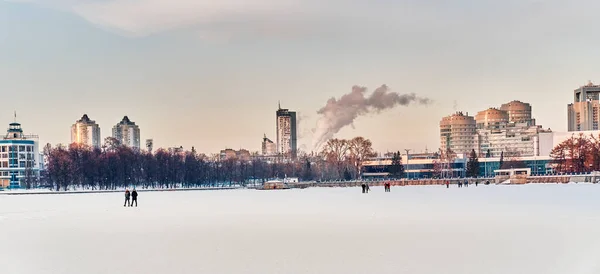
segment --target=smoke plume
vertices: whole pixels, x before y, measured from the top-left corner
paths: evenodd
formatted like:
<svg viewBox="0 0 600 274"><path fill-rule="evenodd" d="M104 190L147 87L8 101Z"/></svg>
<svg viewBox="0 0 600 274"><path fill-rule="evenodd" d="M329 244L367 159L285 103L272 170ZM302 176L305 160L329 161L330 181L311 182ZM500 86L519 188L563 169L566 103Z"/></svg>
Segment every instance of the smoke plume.
<svg viewBox="0 0 600 274"><path fill-rule="evenodd" d="M373 92L370 96L366 97L367 87L353 86L352 91L338 99L334 98L329 99L326 105L317 112L320 116L314 131L313 143L313 147L317 152L323 143L330 139L343 128L349 125L353 126L353 122L357 117L373 113L378 113L384 110L393 108L397 106L407 106L412 103L424 104L428 104L432 101L426 98L418 97L414 93L406 94L399 94L395 92L391 92L386 85L382 85Z"/></svg>

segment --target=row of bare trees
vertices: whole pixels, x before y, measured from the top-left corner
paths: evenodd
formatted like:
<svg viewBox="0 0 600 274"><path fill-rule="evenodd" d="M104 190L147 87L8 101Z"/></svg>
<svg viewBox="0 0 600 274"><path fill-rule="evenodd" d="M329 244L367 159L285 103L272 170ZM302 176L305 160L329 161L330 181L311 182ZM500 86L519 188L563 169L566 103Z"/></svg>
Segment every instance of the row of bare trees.
<svg viewBox="0 0 600 274"><path fill-rule="evenodd" d="M334 169L329 172L333 172L332 177L342 178L348 180L359 177L363 161L368 158L377 156L373 149L371 140L360 137L356 137L350 140L342 139L331 139L325 144L321 154L322 158Z"/></svg>
<svg viewBox="0 0 600 274"><path fill-rule="evenodd" d="M78 188L104 190L135 186L143 188L165 188L211 186L223 184L246 184L254 182L263 182L272 178L298 177L304 180L320 180L324 181L357 178L360 173L361 164L364 159L375 155L370 141L361 137L350 140L331 139L325 146L322 152L316 155L309 155L301 153L296 161L272 163L256 158L249 161L235 158L221 159L200 154L194 150L183 152L176 152L160 149L153 153L133 149L115 143L107 142L107 146L100 148L92 148L77 144L52 146L48 145L43 149L46 159L46 169L41 184L59 190Z"/></svg>
<svg viewBox="0 0 600 274"><path fill-rule="evenodd" d="M550 155L553 159L553 163L555 171L560 172L574 173L596 171L600 170L600 136L579 134L573 136L554 147Z"/></svg>

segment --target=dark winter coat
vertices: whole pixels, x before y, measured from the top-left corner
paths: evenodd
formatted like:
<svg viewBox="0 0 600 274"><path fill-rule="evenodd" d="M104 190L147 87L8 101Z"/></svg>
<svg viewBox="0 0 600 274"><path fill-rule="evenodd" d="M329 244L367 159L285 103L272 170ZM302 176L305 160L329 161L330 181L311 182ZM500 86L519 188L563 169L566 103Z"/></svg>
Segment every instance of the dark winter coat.
<svg viewBox="0 0 600 274"><path fill-rule="evenodd" d="M125 194L125 198L128 199L130 199L130 193L128 190Z"/></svg>
<svg viewBox="0 0 600 274"><path fill-rule="evenodd" d="M134 190L132 193L132 197L134 200L137 199L138 194L137 191Z"/></svg>

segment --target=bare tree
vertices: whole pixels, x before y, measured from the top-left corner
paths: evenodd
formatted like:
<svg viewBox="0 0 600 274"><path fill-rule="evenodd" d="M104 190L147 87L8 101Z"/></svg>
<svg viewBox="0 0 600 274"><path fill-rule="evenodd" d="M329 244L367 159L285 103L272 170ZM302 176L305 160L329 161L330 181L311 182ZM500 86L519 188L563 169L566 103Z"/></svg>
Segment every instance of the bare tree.
<svg viewBox="0 0 600 274"><path fill-rule="evenodd" d="M371 157L375 157L377 155L374 151L372 147L372 142L368 139L361 137L356 137L348 141L349 158L354 168L355 174L359 174L362 167L362 162L366 159Z"/></svg>

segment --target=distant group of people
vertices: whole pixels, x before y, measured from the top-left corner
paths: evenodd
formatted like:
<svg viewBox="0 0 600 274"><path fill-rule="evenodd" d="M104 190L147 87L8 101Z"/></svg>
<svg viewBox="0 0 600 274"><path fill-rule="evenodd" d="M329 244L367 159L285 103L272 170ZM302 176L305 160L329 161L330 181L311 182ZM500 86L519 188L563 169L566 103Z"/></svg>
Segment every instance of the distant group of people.
<svg viewBox="0 0 600 274"><path fill-rule="evenodd" d="M134 188L132 192L131 192L127 189L126 188L125 195L125 202L124 207L128 206L132 208L134 201L137 208L137 200L138 194L136 190Z"/></svg>
<svg viewBox="0 0 600 274"><path fill-rule="evenodd" d="M467 180L463 181L465 182L460 181L459 180L457 184L459 188L466 187L470 186L469 185L469 181ZM445 185L448 189L450 185L450 181L446 181ZM475 181L475 186L477 187L479 183L479 181ZM491 183L488 181L487 181L483 184L488 185Z"/></svg>
<svg viewBox="0 0 600 274"><path fill-rule="evenodd" d="M370 189L369 185L365 182L364 181L361 185L362 189L362 193L369 193ZM391 182L384 182L383 187L384 185L385 192L391 192Z"/></svg>

